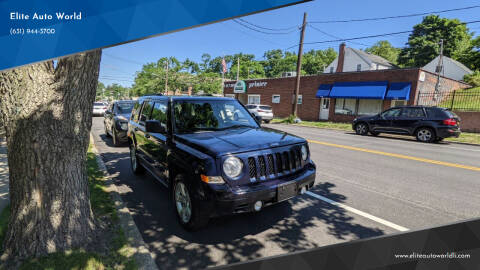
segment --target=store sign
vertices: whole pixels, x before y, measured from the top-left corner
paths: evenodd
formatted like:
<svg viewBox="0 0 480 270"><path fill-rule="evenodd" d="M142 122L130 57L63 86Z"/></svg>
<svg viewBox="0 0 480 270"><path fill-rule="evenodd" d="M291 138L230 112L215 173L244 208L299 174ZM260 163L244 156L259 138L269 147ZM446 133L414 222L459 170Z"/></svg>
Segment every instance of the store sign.
<svg viewBox="0 0 480 270"><path fill-rule="evenodd" d="M240 80L235 83L233 92L236 93L246 93L247 87L246 88L246 83L244 81Z"/></svg>

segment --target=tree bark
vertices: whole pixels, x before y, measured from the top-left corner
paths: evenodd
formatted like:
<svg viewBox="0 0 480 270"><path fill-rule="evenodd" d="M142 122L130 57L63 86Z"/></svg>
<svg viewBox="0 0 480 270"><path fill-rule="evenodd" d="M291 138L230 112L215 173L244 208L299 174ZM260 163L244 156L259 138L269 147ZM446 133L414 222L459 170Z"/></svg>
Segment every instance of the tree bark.
<svg viewBox="0 0 480 270"><path fill-rule="evenodd" d="M60 59L55 69L52 61L29 65L0 73L0 114L5 126L8 150L10 197L11 214L4 244L4 254L1 259L18 260L30 257L37 257L49 253L87 246L95 229L89 198L88 182L86 168L86 152L88 148L93 104L95 99L101 53L100 49Z"/></svg>

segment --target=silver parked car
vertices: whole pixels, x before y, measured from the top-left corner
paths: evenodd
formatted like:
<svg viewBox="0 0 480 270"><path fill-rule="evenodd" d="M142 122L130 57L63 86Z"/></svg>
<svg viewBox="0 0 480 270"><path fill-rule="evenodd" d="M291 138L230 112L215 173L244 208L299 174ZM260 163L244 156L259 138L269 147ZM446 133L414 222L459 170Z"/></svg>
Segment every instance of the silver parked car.
<svg viewBox="0 0 480 270"><path fill-rule="evenodd" d="M96 116L103 116L107 108L108 104L104 102L95 102L93 105L93 115Z"/></svg>
<svg viewBox="0 0 480 270"><path fill-rule="evenodd" d="M254 104L247 104L246 107L250 113L254 114L256 116L261 116L263 121L266 123L268 123L272 120L274 116L273 114L272 107L268 105Z"/></svg>

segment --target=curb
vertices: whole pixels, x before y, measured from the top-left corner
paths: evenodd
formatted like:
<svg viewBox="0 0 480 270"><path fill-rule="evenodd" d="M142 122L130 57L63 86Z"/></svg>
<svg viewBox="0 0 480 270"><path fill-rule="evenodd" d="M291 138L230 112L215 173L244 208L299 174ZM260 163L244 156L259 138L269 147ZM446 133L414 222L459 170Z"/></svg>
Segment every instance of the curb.
<svg viewBox="0 0 480 270"><path fill-rule="evenodd" d="M331 128L327 128L311 126L308 126L296 124L289 124L277 123L273 123L269 125L275 125L292 126L305 127L309 128L322 129L327 130L348 132L348 130ZM448 139L446 142L454 144L467 145L469 146L480 147L480 144L468 143L452 141L448 141ZM353 130L352 131L353 133Z"/></svg>
<svg viewBox="0 0 480 270"><path fill-rule="evenodd" d="M120 194L116 186L113 182L113 177L109 174L105 164L102 159L94 143L93 135L90 133L90 142L92 145L92 150L96 157L99 168L104 174L106 178L105 182L108 190L115 205L119 218L120 224L126 235L130 243L130 245L135 251L134 255L135 260L139 265L138 269L147 270L159 270L152 255L146 245L134 221L130 212L121 198Z"/></svg>

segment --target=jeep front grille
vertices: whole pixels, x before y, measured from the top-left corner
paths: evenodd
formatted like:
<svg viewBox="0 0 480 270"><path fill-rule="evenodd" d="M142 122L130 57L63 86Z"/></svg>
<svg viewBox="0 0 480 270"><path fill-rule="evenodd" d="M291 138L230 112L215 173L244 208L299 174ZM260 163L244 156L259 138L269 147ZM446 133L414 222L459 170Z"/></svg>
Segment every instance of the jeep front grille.
<svg viewBox="0 0 480 270"><path fill-rule="evenodd" d="M256 178L257 176L256 169L255 158L251 157L249 159L248 157L249 172L250 178Z"/></svg>
<svg viewBox="0 0 480 270"><path fill-rule="evenodd" d="M248 158L249 174L251 181L254 181L260 179L265 179L277 177L287 175L293 173L301 168L301 158L300 147L293 147L288 151L278 152L270 154L256 156Z"/></svg>

